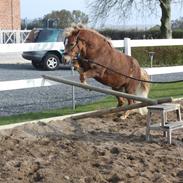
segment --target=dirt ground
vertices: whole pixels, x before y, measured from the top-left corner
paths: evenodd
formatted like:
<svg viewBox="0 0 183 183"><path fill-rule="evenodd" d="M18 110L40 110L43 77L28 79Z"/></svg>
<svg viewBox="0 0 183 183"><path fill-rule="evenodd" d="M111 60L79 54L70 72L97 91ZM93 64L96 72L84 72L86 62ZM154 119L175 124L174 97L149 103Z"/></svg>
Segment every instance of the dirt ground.
<svg viewBox="0 0 183 183"><path fill-rule="evenodd" d="M36 124L28 124L8 130L4 130L0 131L0 183L35 183L39 182L48 183L105 183L109 182L114 183L152 183L179 183L183 182L183 130L173 131L172 140L172 145L168 144L165 137L159 132L152 132L152 137L150 142L145 141L146 116L142 116L139 114L132 114L127 120L122 120L113 114L100 117L83 119L75 121L70 119L51 121L49 123L39 122ZM175 119L175 114L170 112L168 119ZM157 115L154 115L154 120L157 121L161 118Z"/></svg>

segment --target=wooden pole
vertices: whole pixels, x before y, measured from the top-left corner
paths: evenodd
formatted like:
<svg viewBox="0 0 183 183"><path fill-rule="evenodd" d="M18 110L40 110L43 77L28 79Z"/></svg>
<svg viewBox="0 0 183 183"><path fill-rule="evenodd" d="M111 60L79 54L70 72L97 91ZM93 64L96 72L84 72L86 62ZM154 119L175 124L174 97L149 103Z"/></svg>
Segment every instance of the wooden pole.
<svg viewBox="0 0 183 183"><path fill-rule="evenodd" d="M157 104L157 100L155 100L147 98L140 97L135 95L129 94L122 92L115 91L110 89L105 89L98 87L93 86L80 83L69 80L68 80L61 78L54 77L45 75L41 76L45 79L66 84L79 87L86 89L92 90L103 93L116 96L121 97L122 97L135 100L138 101L145 102L143 103L148 103L150 105L155 105Z"/></svg>
<svg viewBox="0 0 183 183"><path fill-rule="evenodd" d="M128 110L135 109L147 106L149 104L145 103L137 103L135 104L127 105L119 107L115 107L107 109L105 109L94 111L87 113L75 116L71 116L72 119L76 120L90 117L96 117L102 115L111 113L115 113Z"/></svg>
<svg viewBox="0 0 183 183"><path fill-rule="evenodd" d="M137 109L143 107L149 106L153 104L143 103L134 103L136 104L127 105L119 107L115 107L108 109L104 109L91 112L75 116L71 116L72 119L76 120L84 118L93 117L94 117L110 113L114 113L128 110ZM157 100L158 104L161 104L167 102L172 102L173 99L171 98L165 98Z"/></svg>

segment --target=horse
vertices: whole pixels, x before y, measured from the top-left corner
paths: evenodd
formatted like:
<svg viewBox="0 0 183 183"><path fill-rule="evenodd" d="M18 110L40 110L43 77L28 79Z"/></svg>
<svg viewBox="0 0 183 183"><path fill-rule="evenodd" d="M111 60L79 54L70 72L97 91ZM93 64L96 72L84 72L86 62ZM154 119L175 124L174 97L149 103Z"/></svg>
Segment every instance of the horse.
<svg viewBox="0 0 183 183"><path fill-rule="evenodd" d="M107 38L95 30L81 26L74 26L65 29L64 34L65 37L64 44L65 47L63 57L64 63L74 60L73 62L74 66L78 71L80 75L80 79L81 83L86 83L86 78L93 78L97 81L112 88L114 90L145 97L147 97L150 89L148 82L142 82L142 80L149 81L149 76L140 66L136 59L121 52L113 47L111 41ZM117 97L118 105L119 106L125 105L125 99L122 97ZM126 111L123 117L124 119L127 118L131 111ZM132 99L127 99L129 105L136 102ZM142 109L140 114L145 114Z"/></svg>

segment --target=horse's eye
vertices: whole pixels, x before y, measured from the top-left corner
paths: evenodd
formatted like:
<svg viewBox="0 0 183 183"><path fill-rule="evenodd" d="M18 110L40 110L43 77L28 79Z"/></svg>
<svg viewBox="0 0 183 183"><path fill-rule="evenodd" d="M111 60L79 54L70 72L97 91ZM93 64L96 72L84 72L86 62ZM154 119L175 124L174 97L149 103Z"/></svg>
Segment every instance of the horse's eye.
<svg viewBox="0 0 183 183"><path fill-rule="evenodd" d="M70 47L73 47L75 44L74 43L70 43Z"/></svg>

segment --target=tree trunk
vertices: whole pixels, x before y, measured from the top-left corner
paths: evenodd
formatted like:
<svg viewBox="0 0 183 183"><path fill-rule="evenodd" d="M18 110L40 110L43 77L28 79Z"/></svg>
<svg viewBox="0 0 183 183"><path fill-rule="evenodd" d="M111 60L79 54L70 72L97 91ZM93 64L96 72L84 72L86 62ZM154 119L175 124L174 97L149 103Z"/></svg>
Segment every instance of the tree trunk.
<svg viewBox="0 0 183 183"><path fill-rule="evenodd" d="M160 6L162 11L161 24L160 30L161 32L161 38L172 38L171 20L171 0L159 0L160 2Z"/></svg>

